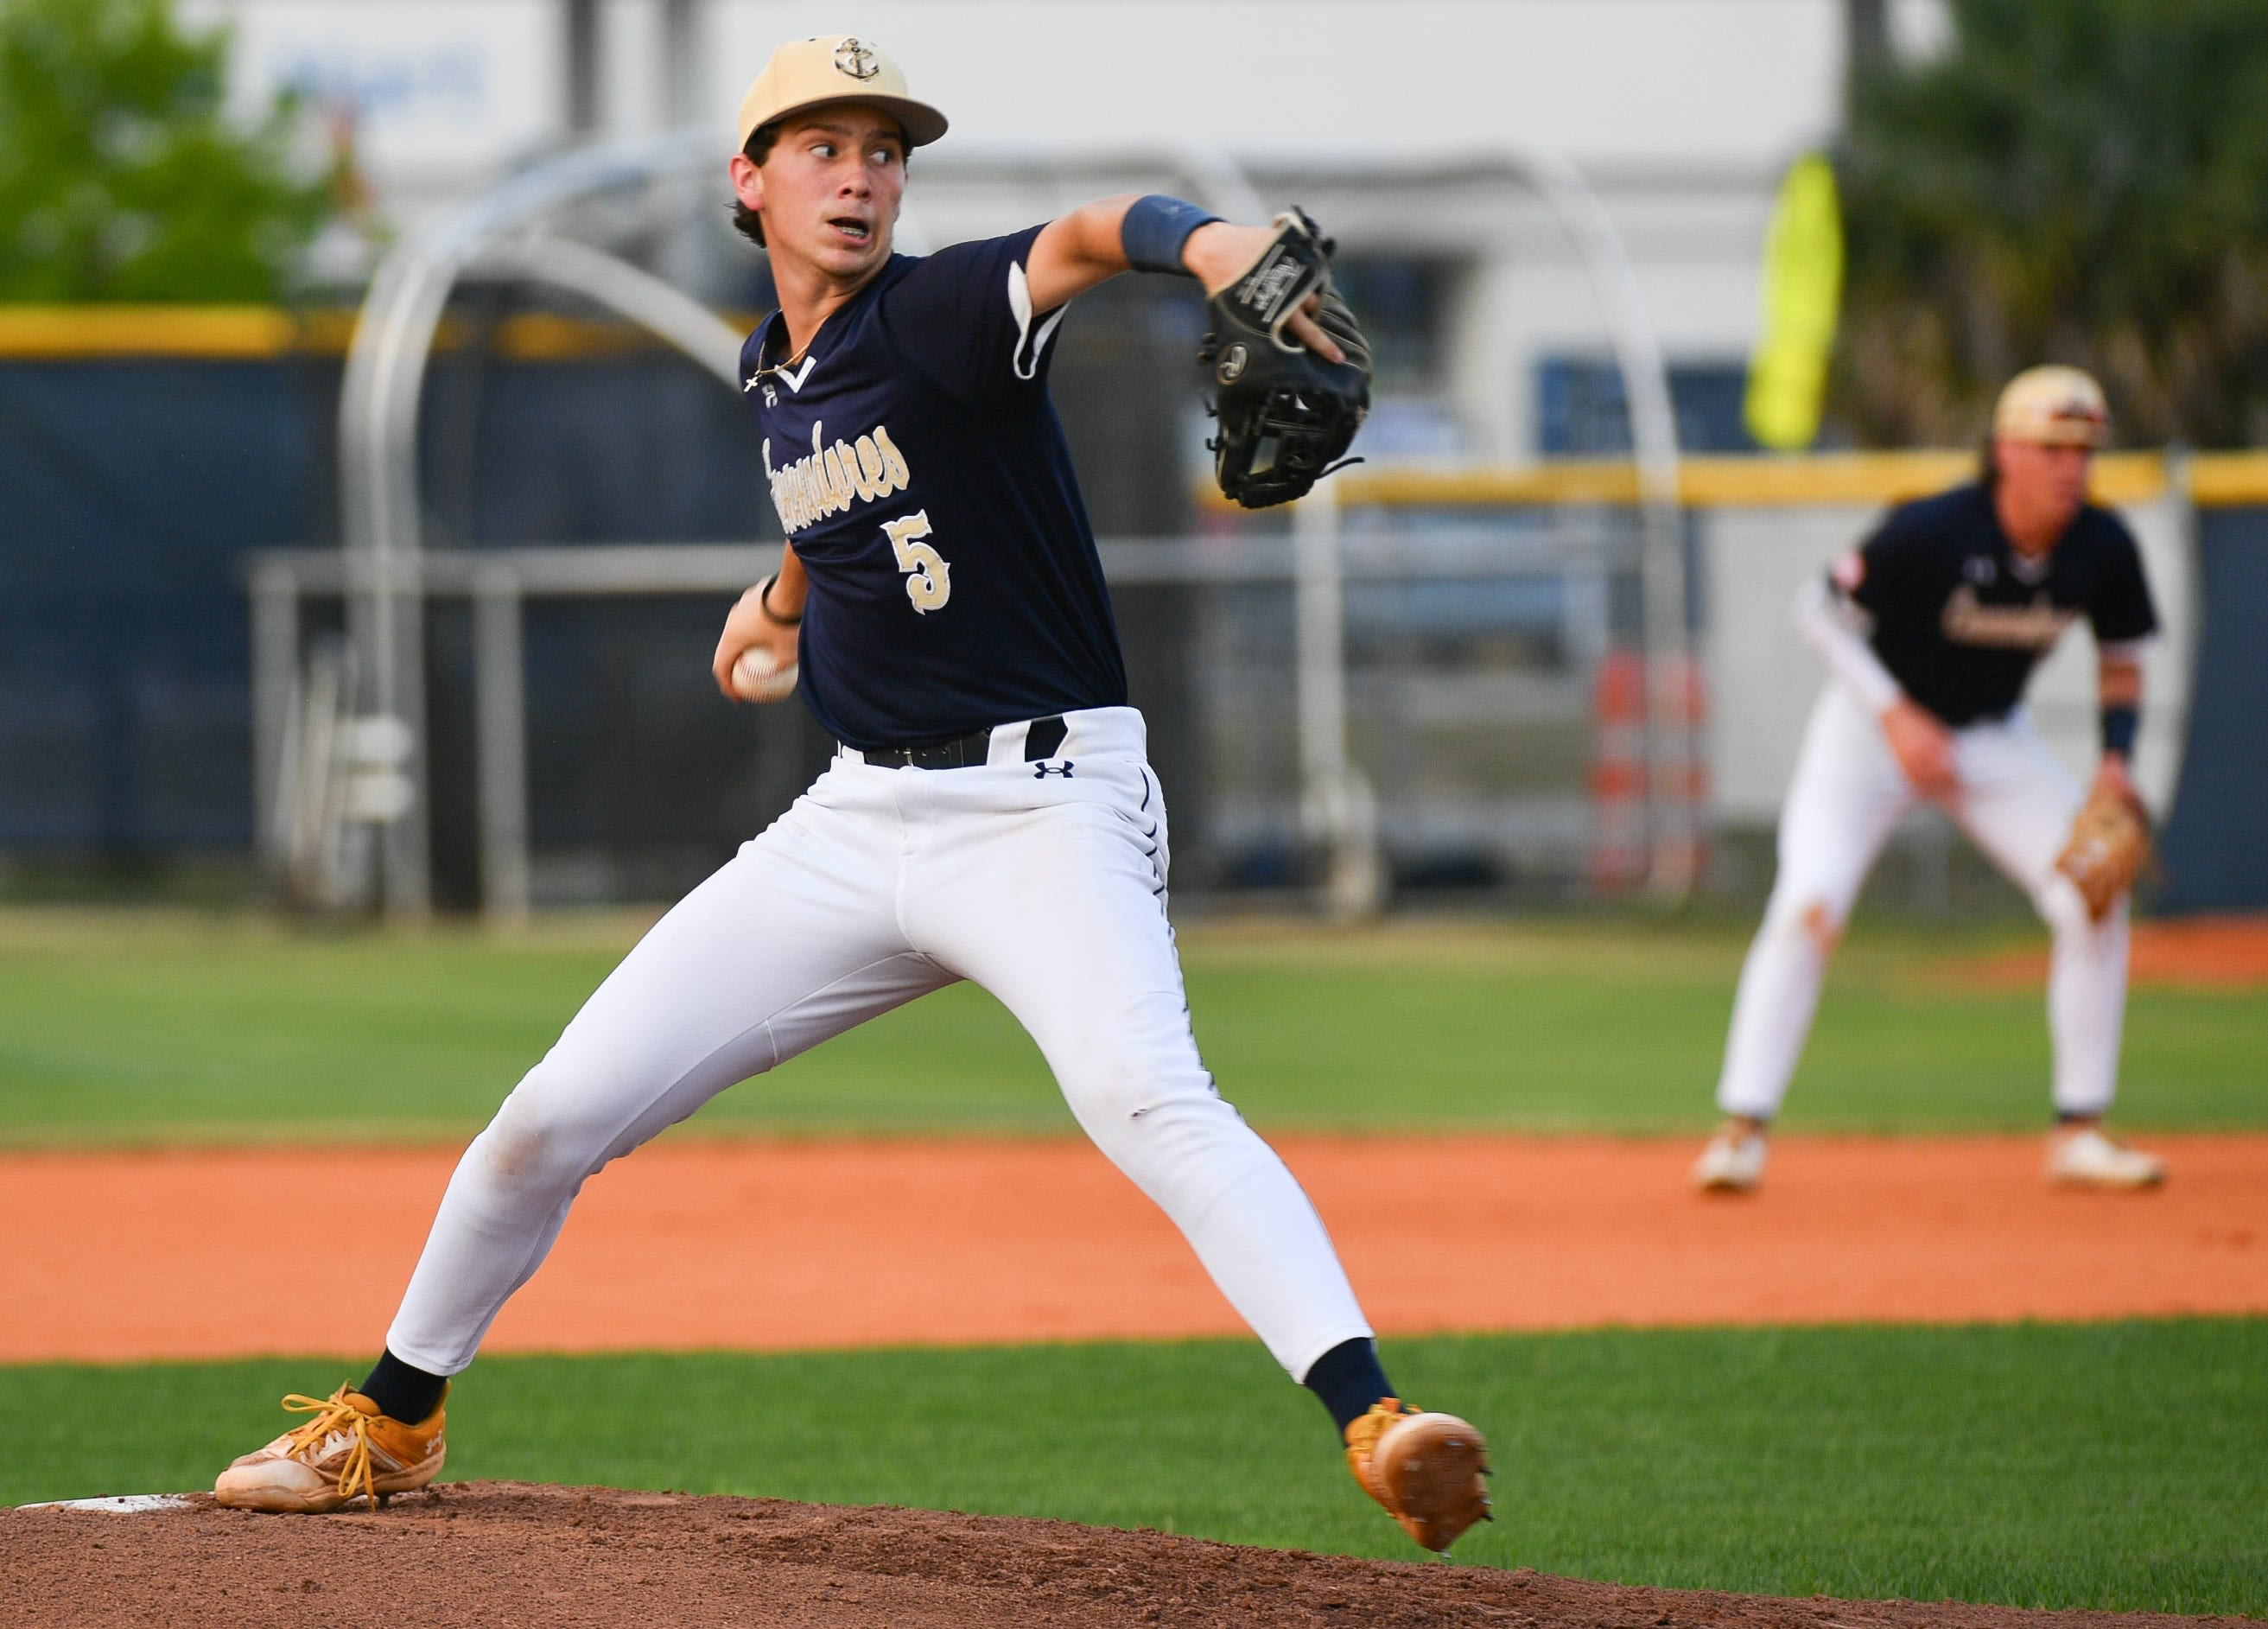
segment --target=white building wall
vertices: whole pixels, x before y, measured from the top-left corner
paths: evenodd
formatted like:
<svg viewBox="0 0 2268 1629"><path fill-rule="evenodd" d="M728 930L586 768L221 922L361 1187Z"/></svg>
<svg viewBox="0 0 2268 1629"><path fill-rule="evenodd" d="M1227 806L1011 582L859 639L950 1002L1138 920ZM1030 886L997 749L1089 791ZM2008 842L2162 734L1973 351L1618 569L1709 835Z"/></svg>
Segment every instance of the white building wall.
<svg viewBox="0 0 2268 1629"><path fill-rule="evenodd" d="M659 0L602 0L602 122L615 130L711 124L726 141L745 85L779 41L850 27L872 38L906 66L916 92L946 110L960 144L1050 149L1204 140L1253 155L1449 155L1506 141L1556 149L1581 164L1774 165L1832 125L1841 66L1840 0L1317 0L1290 11L1278 0L707 0L697 23L699 73L685 106L665 107L657 46ZM287 83L349 92L364 117L370 162L381 186L457 174L469 186L559 130L563 58L560 0L177 0L185 19L234 26L236 91L247 105Z"/></svg>
<svg viewBox="0 0 2268 1629"><path fill-rule="evenodd" d="M1581 162L1774 160L1832 122L1842 55L1837 0L1316 0L1292 9L1271 0L873 0L850 10L828 0L715 0L703 100L722 120L777 41L855 26L904 64L915 91L947 112L958 136L977 145L1123 145L1182 137L1210 141L1248 153L1447 154L1505 140L1555 147Z"/></svg>
<svg viewBox="0 0 2268 1629"><path fill-rule="evenodd" d="M562 50L556 0L176 0L184 22L227 25L232 33L231 101L244 113L266 107L282 88L298 88L320 106L352 115L357 158L387 208L406 203L412 214L438 198L462 195L490 182L515 159L556 139Z"/></svg>
<svg viewBox="0 0 2268 1629"><path fill-rule="evenodd" d="M1734 164L1590 166L1587 175L1631 257L1642 297L1669 361L1719 361L1744 357L1755 341L1763 237L1783 166L1777 160ZM1605 355L1610 347L1586 271L1565 232L1541 206L1524 198L1512 206L1466 210L1464 224L1476 263L1450 348L1454 365L1448 390L1468 432L1467 457L1484 461L1518 461L1532 456L1537 444L1534 369L1543 357L1577 353ZM1358 213L1339 231L1350 247L1377 248L1393 241L1405 224L1374 221ZM1410 215L1421 217L1459 207L1455 199L1437 195L1410 200Z"/></svg>
<svg viewBox="0 0 2268 1629"><path fill-rule="evenodd" d="M710 0L698 14L697 72L682 106L668 105L659 51L660 0L602 0L600 122L613 132L703 124L718 130L720 170L745 85L779 40L852 26L878 41L954 122L925 176L917 162L912 203L933 238L966 218L1023 225L1080 200L1044 186L956 198L948 161L983 153L1064 154L1209 143L1263 170L1391 158L1463 164L1513 146L1560 151L1590 177L1631 247L1646 298L1673 359L1739 357L1751 343L1763 225L1781 168L1833 124L1842 69L1841 0L1329 0L1290 8L1278 0ZM562 137L563 36L560 0L180 0L185 16L235 28L235 97L247 109L291 84L355 111L358 157L395 229L482 187ZM1468 267L1450 332L1444 391L1468 458L1517 460L1533 453L1534 365L1543 355L1608 349L1588 286L1564 235L1540 207L1500 186L1429 187L1401 197L1289 182L1264 195L1309 203L1351 250L1432 247Z"/></svg>

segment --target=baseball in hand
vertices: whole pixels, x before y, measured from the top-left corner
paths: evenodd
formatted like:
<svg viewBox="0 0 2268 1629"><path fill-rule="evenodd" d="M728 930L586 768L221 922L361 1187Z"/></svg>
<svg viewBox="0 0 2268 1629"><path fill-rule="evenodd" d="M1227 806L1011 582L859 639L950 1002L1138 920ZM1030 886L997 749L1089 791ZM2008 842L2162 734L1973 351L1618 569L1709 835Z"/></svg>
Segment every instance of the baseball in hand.
<svg viewBox="0 0 2268 1629"><path fill-rule="evenodd" d="M731 670L733 688L739 698L750 703L770 703L784 699L795 689L800 666L793 661L782 665L772 652L760 645L752 645L740 653Z"/></svg>

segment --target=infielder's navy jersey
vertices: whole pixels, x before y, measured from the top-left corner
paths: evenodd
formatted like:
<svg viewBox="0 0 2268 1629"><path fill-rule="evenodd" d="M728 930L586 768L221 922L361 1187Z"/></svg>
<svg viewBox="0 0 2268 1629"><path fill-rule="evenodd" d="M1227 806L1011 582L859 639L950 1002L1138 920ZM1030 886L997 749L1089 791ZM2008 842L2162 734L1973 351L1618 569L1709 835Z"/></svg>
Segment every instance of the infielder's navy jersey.
<svg viewBox="0 0 2268 1629"><path fill-rule="evenodd" d="M740 375L756 415L773 503L811 581L800 638L801 689L818 719L843 743L864 749L937 742L983 726L1127 702L1125 676L1106 586L1065 443L1045 387L1051 340L1063 312L1034 313L1024 272L1036 226L1005 238L961 244L924 258L894 255L870 284L826 320L802 360L787 368L784 321L777 313L743 344Z"/></svg>
<svg viewBox="0 0 2268 1629"><path fill-rule="evenodd" d="M1990 494L1980 483L1895 508L1868 541L1833 567L1834 584L1874 617L1873 648L1905 694L1954 727L2005 715L2017 704L2032 670L2073 621L2084 614L2102 645L2135 640L2154 633L2158 625L2136 543L2116 514L2086 505L2043 561L2030 561L2016 553L2000 527Z"/></svg>

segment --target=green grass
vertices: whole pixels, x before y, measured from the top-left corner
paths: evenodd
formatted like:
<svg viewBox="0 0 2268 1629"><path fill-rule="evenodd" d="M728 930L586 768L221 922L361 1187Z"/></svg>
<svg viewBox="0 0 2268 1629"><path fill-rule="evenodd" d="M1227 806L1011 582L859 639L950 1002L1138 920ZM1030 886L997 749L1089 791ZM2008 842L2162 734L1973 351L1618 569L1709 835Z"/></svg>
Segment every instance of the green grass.
<svg viewBox="0 0 2268 1629"><path fill-rule="evenodd" d="M2268 1320L2190 1320L2080 1326L1722 1330L1451 1338L1388 1342L1391 1369L1417 1397L1469 1413L1493 1438L1498 1519L1460 1546L1460 1560L1616 1581L1796 1595L1956 1598L2019 1605L2268 1613ZM1032 1515L1404 1559L1414 1552L1347 1480L1320 1412L1247 1341L759 1355L485 1359L461 1380L453 1404L452 1474ZM0 1368L0 1502L201 1486L221 1463L275 1429L281 1390L326 1389L351 1366L336 1360Z"/></svg>
<svg viewBox="0 0 2268 1629"><path fill-rule="evenodd" d="M415 934L294 932L256 918L37 910L0 912L0 1145L460 1136L481 1124L636 935L622 918L558 925L512 940L450 929ZM1514 925L1197 929L1183 936L1197 1035L1226 1093L1258 1124L1278 1128L1486 1127L1661 1132L1704 1126L1747 925L1549 924ZM1937 934L1861 929L1839 956L1786 1120L1790 1128L1866 1130L2021 1129L2043 1120L2048 1054L2038 991L1964 986L1949 964L2012 942L2007 930ZM1033 1045L990 998L966 985L928 999L725 1095L695 1120L696 1131L1067 1131L1071 1125ZM2149 1129L2268 1125L2268 991L2137 991L2128 1018L2121 1119Z"/></svg>

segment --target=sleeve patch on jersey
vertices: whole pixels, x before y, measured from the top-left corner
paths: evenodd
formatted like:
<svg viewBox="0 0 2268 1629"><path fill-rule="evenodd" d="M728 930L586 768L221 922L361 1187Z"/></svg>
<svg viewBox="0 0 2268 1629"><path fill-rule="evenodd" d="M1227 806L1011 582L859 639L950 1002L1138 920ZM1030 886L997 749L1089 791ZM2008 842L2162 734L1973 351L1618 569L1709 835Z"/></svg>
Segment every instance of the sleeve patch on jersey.
<svg viewBox="0 0 2268 1629"><path fill-rule="evenodd" d="M1864 579L1866 568L1863 554L1854 549L1846 551L1835 561L1830 570L1830 579L1836 586L1845 594L1854 593Z"/></svg>
<svg viewBox="0 0 2268 1629"><path fill-rule="evenodd" d="M1018 325L1018 342L1011 361L1013 372L1018 380L1028 381L1034 379L1047 346L1067 310L1067 303L1046 315L1035 331L1033 303L1024 265L1012 261L1007 269L1007 292L1010 307Z"/></svg>

